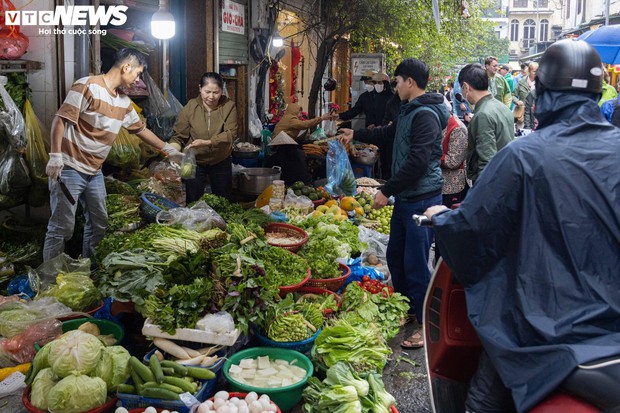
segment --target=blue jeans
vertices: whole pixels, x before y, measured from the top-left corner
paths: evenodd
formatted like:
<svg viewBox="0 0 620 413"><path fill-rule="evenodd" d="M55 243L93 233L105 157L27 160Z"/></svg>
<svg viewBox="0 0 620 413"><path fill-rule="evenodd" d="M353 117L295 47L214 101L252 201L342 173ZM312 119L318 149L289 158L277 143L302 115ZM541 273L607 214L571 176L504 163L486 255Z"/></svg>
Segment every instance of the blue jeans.
<svg viewBox="0 0 620 413"><path fill-rule="evenodd" d="M79 201L84 211L85 223L83 238L82 254L83 258L90 258L94 263L95 248L105 234L108 222L108 217L106 207L106 193L103 175L100 171L94 175L84 174L66 166L62 172L61 178L69 190L75 200ZM62 191L59 184L49 180L51 216L48 223L43 252L44 261L54 258L64 252L65 244L72 236L74 231L77 203L73 206Z"/></svg>
<svg viewBox="0 0 620 413"><path fill-rule="evenodd" d="M433 238L433 233L431 227L418 227L412 219L412 214L421 214L429 207L435 205L441 205L441 194L434 197L414 202L396 201L390 224L390 234L386 256L388 265L395 291L400 293L409 298L410 302L410 313L415 314L419 323L423 323L423 305L431 274L428 264L429 252Z"/></svg>

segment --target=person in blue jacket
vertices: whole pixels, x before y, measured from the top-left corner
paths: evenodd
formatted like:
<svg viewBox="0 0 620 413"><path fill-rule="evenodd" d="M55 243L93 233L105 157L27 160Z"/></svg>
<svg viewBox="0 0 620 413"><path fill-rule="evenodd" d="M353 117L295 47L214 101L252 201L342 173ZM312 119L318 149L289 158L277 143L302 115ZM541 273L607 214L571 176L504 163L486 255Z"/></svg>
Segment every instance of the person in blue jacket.
<svg viewBox="0 0 620 413"><path fill-rule="evenodd" d="M538 130L512 142L497 153L487 166L459 209L451 211L442 206L431 207L424 213L432 222L437 243L446 262L465 289L469 317L484 346L477 373L472 379L466 405L468 412L528 412L561 384L569 385L582 370L580 366L608 357L617 358L620 353L620 295L618 291L620 254L620 133L602 115L597 104L601 94L603 73L599 54L585 41L563 40L552 44L542 55L535 82ZM572 387L571 391L605 411L618 411L620 399L615 391L604 391L603 380L595 386Z"/></svg>

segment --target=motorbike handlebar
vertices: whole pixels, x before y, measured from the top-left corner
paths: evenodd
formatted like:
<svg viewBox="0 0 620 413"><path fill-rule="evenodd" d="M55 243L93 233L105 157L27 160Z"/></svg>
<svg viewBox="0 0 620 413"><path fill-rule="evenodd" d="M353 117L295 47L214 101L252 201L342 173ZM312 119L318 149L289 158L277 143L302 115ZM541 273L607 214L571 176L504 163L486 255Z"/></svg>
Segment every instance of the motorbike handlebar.
<svg viewBox="0 0 620 413"><path fill-rule="evenodd" d="M432 221L425 216L423 215L419 215L416 214L412 215L413 220L415 221L417 226L432 226Z"/></svg>

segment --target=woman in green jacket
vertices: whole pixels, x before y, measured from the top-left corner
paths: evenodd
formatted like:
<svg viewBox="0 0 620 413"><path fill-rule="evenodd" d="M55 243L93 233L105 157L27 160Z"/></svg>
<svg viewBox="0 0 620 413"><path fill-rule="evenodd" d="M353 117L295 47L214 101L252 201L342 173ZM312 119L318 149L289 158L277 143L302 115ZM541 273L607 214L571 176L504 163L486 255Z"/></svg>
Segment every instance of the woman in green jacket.
<svg viewBox="0 0 620 413"><path fill-rule="evenodd" d="M519 128L534 129L534 121L532 103L532 99L527 99L528 96L534 88L534 81L538 67L538 63L532 62L528 65L529 73L528 75L521 78L514 90L512 99L515 104L515 115L520 110L516 108L522 108L523 115L519 116L515 116L518 129Z"/></svg>
<svg viewBox="0 0 620 413"><path fill-rule="evenodd" d="M195 178L184 180L186 191L186 204L197 200L204 194L207 176L213 193L230 199L232 187L232 164L231 160L232 146L237 134L237 113L234 103L224 95L224 80L218 73L208 72L202 76L199 86L200 95L189 101L181 111L174 126L174 133L170 143L177 148L195 149L197 166Z"/></svg>

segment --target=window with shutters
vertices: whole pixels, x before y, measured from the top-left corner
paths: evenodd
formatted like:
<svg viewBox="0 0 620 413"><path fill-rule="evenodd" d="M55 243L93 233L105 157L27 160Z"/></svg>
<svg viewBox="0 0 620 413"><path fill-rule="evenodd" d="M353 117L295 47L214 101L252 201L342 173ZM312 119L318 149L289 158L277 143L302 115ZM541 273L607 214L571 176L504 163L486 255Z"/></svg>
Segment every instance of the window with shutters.
<svg viewBox="0 0 620 413"><path fill-rule="evenodd" d="M547 41L548 39L549 22L547 19L543 19L540 23L540 34L539 41Z"/></svg>
<svg viewBox="0 0 620 413"><path fill-rule="evenodd" d="M523 27L524 31L523 32L523 47L528 50L535 42L536 37L535 36L536 23L531 19L527 19L524 23Z"/></svg>
<svg viewBox="0 0 620 413"><path fill-rule="evenodd" d="M519 21L516 19L512 19L510 25L510 40L513 41L518 41Z"/></svg>

